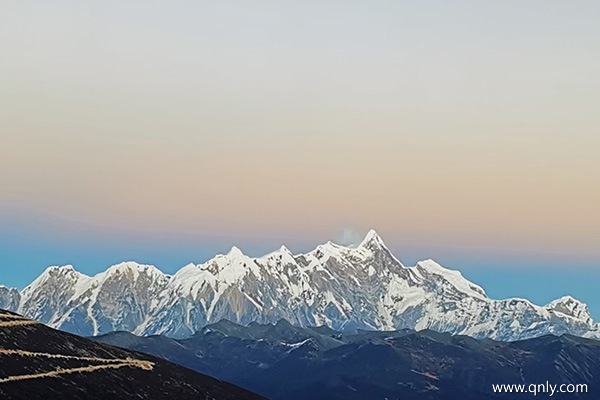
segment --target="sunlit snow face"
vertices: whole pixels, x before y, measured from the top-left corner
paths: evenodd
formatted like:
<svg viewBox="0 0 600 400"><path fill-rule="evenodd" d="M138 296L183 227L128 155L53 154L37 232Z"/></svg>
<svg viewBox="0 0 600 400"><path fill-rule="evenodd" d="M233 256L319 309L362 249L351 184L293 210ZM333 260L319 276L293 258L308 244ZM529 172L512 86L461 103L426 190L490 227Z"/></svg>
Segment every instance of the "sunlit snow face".
<svg viewBox="0 0 600 400"><path fill-rule="evenodd" d="M394 257L377 233L371 229L357 248L345 247L329 242L308 253L294 256L285 247L260 257L248 257L237 247L202 264L189 264L173 276L166 275L154 267L133 262L120 263L93 277L83 275L70 266L48 268L40 277L20 293L0 291L0 303L11 303L23 313L55 327L80 334L95 335L116 330L124 330L139 334L166 334L181 338L197 331L204 325L224 319L245 325L251 322L276 322L282 318L301 326L327 325L336 329L427 329L507 340L537 336L550 332L566 332L598 338L599 327L592 319L585 304L569 296L562 297L544 306L538 306L525 299L494 300L488 297L481 287L465 279L459 271L446 269L432 260L423 261L412 267L407 267Z"/></svg>

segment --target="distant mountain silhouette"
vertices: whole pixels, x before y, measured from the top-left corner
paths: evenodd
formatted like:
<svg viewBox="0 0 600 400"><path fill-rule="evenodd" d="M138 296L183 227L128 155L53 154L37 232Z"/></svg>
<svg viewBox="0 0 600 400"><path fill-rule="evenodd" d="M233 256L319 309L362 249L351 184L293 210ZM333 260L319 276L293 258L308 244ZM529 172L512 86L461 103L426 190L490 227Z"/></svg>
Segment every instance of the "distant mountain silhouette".
<svg viewBox="0 0 600 400"><path fill-rule="evenodd" d="M572 336L547 336L515 342L499 342L488 339L477 340L467 336L458 336L430 331L417 332L409 330L386 332L364 331L338 332L326 327L312 328L295 327L283 320L276 324L242 326L228 321L221 321L206 327L191 338L178 340L161 336L138 337L126 332L117 332L94 338L98 341L155 355L203 373L238 384L274 400L329 399L361 400L366 399L429 399L433 400L470 399L531 399L541 397L525 394L493 394L492 384L587 383L589 392L580 395L570 394L569 399L586 399L598 393L600 386L600 342Z"/></svg>

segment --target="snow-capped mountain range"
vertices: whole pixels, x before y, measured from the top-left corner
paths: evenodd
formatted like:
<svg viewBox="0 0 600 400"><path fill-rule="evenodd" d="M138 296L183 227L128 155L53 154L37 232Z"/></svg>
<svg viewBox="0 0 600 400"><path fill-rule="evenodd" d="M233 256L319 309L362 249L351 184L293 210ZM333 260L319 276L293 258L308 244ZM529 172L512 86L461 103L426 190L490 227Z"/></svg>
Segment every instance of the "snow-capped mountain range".
<svg viewBox="0 0 600 400"><path fill-rule="evenodd" d="M127 262L115 265L93 277L79 273L72 266L50 267L32 283L21 291L0 286L0 308L11 310L59 329L86 336L98 335L119 330L141 335L161 334L176 338L188 337L206 325L225 319L242 324L254 322L273 323L283 318L301 327L326 325L338 330L364 329L387 330L408 328L419 330L428 329L483 338L512 341L549 334L569 334L600 339L600 325L592 320L586 305L569 296L560 298L544 306L538 306L525 299L494 300L489 298L482 288L464 278L459 271L444 268L432 260L422 261L411 267L404 266L388 249L375 231L370 231L359 246L347 247L328 242L305 254L294 255L285 247L264 256L256 258L246 256L237 247L202 264L189 264L173 275L166 275L153 266Z"/></svg>

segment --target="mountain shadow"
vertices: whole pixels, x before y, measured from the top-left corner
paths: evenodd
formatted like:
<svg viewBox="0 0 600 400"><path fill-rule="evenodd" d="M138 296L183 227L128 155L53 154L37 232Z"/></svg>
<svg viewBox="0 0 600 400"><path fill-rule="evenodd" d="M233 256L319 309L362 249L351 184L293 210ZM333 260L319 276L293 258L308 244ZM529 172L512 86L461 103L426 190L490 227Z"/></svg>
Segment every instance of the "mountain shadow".
<svg viewBox="0 0 600 400"><path fill-rule="evenodd" d="M55 330L16 314L0 310L0 399L29 400L78 399L84 400L149 399L156 400L189 399L256 400L264 398L237 386L201 374L158 358L137 352L121 349Z"/></svg>
<svg viewBox="0 0 600 400"><path fill-rule="evenodd" d="M116 332L93 339L98 341L155 355L203 373L232 382L275 400L328 399L362 400L367 399L474 399L533 399L545 395L541 393L497 394L492 385L503 384L587 384L587 392L578 394L555 394L556 398L585 399L598 393L600 382L600 342L567 335L543 337L514 342L500 342L487 339L480 340L431 331L368 331L338 332L326 327L300 328L283 321L273 324L242 326L226 320L207 326L191 338L178 340L161 336L139 337L123 332Z"/></svg>

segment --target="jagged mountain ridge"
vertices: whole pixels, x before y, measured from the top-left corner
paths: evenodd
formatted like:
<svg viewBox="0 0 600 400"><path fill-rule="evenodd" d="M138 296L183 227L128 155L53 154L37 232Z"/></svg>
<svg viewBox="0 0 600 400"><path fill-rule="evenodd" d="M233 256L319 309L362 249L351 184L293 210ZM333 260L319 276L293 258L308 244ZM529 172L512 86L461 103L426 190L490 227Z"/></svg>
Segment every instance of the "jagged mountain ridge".
<svg viewBox="0 0 600 400"><path fill-rule="evenodd" d="M444 268L432 260L423 261L412 267L406 267L392 254L375 231L370 231L360 245L354 248L342 246L329 242L306 254L294 255L285 247L262 257L248 257L234 246L228 254L217 256L202 264L189 264L173 275L164 274L155 267L131 262L118 264L93 277L79 273L71 266L51 267L21 292L0 288L0 304L27 316L68 332L89 336L120 330L142 335L160 334L177 338L189 337L206 325L225 319L242 324L257 323L272 323L284 318L298 327L325 325L337 330L366 329L376 330L425 329L499 340L517 340L549 334L569 334L600 339L600 327L592 320L586 305L569 296L558 299L545 306L537 306L524 299L493 300L488 297L483 289L463 277L459 272Z"/></svg>

